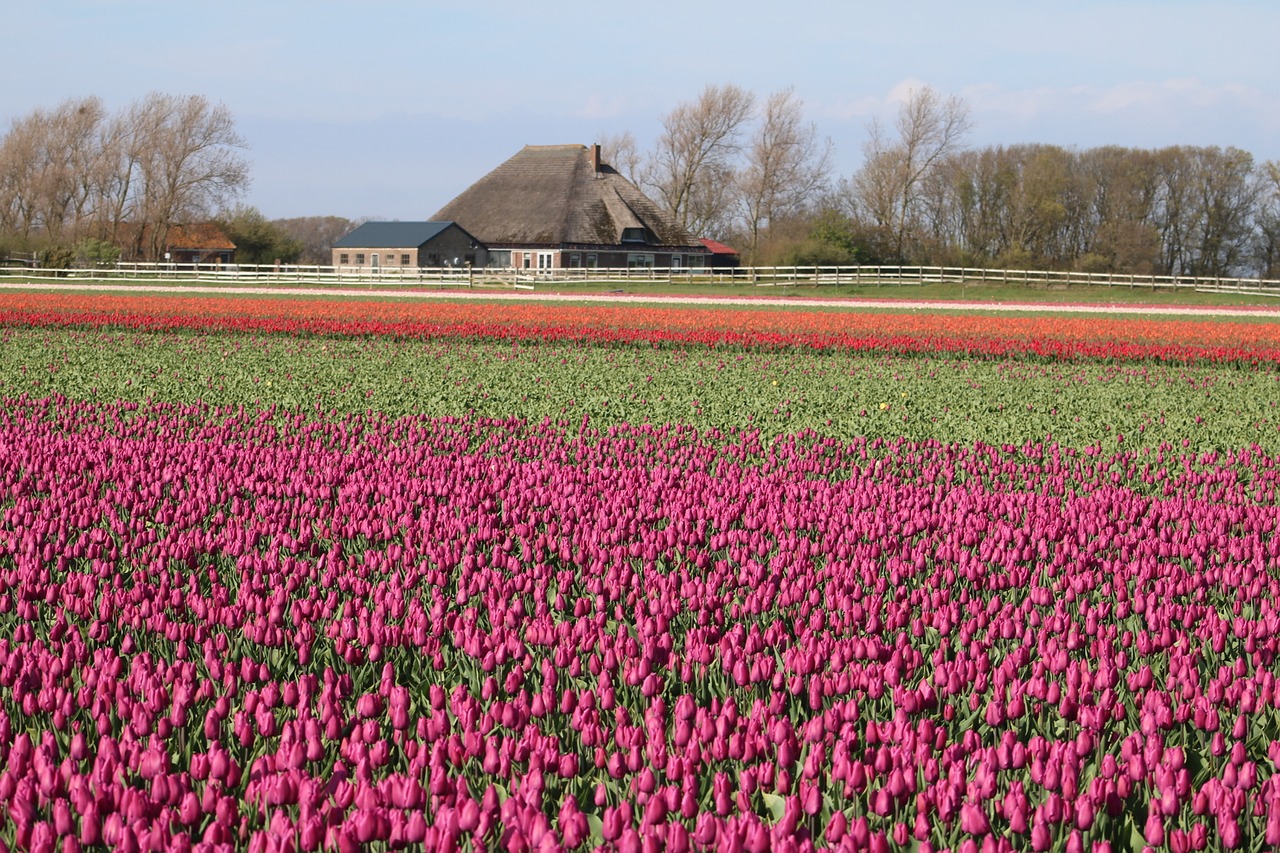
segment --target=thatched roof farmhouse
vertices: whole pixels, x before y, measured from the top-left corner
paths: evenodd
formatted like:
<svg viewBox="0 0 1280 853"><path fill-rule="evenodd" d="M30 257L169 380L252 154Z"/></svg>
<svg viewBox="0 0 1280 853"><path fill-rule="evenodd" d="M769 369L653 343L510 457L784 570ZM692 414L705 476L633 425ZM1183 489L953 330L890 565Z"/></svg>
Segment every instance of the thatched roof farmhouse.
<svg viewBox="0 0 1280 853"><path fill-rule="evenodd" d="M702 267L709 252L701 243L683 230L637 187L600 159L599 145L528 146L476 182L432 217L436 221L454 221L487 247L490 265L545 269L583 267Z"/></svg>

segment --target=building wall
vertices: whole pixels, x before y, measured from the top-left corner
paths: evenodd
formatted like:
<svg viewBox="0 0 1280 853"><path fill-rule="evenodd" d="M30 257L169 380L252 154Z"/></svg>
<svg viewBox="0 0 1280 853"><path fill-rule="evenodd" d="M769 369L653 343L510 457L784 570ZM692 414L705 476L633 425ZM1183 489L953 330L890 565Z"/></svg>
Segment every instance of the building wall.
<svg viewBox="0 0 1280 853"><path fill-rule="evenodd" d="M670 268L700 268L707 265L708 255L697 251L683 252L661 251L642 246L622 250L610 247L599 249L544 249L491 247L490 254L495 266L529 270L575 268L602 268L619 269L631 267Z"/></svg>
<svg viewBox="0 0 1280 853"><path fill-rule="evenodd" d="M484 247L477 245L472 249L472 238L464 231L455 225L446 229L422 247L419 265L426 267L451 266L465 266L469 261L473 267L484 267L487 263L487 253Z"/></svg>
<svg viewBox="0 0 1280 853"><path fill-rule="evenodd" d="M176 264L207 264L212 265L231 264L234 259L234 250L210 249L182 249L168 249L168 262Z"/></svg>
<svg viewBox="0 0 1280 853"><path fill-rule="evenodd" d="M390 270L409 268L431 268L451 266L465 267L468 263L477 268L487 264L488 259L486 250L478 245L473 249L471 238L463 231L455 226L447 229L419 247L352 247L332 249L332 266L354 270L367 270L373 268L373 257L377 256L379 269Z"/></svg>

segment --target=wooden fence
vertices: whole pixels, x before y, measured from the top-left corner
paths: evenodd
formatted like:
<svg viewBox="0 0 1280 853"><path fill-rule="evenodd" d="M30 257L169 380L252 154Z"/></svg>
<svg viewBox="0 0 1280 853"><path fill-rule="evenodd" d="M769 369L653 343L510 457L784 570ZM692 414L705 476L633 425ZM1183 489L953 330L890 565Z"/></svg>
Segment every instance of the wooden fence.
<svg viewBox="0 0 1280 853"><path fill-rule="evenodd" d="M540 270L448 267L436 268L369 268L297 265L186 265L162 263L121 263L114 266L91 269L0 268L0 281L48 281L57 283L270 286L385 289L435 287L533 289L572 284L616 284L726 285L756 288L843 286L906 287L941 284L959 287L995 285L1045 289L1100 287L1157 290L1190 290L1280 296L1280 279L1137 275L1113 273L913 266L816 266L732 268L620 268L573 268Z"/></svg>

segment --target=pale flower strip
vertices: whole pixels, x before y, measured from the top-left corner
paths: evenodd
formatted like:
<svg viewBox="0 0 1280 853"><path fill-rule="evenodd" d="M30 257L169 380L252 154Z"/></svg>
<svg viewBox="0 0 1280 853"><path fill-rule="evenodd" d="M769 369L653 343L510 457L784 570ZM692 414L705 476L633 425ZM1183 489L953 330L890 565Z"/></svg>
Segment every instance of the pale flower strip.
<svg viewBox="0 0 1280 853"><path fill-rule="evenodd" d="M498 850L663 843L672 849L886 849L923 841L921 849L1087 849L1095 843L1132 842L1177 850L1280 845L1280 695L1274 673L1280 637L1275 458L1256 451L1224 456L1105 454L1056 448L791 438L763 447L755 436L644 426L565 430L545 423L361 416L318 420L233 409L9 398L0 417L0 804L0 838L20 849L300 848L475 844Z"/></svg>

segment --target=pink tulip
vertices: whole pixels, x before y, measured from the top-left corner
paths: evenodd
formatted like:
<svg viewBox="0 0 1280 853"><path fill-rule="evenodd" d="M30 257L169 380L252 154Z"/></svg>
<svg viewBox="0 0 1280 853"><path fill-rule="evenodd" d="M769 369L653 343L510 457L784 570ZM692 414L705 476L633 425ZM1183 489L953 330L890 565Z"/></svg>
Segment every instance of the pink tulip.
<svg viewBox="0 0 1280 853"><path fill-rule="evenodd" d="M960 825L963 832L972 835L981 836L987 834L990 830L990 826L986 816L983 811L971 803L965 801L960 808Z"/></svg>

